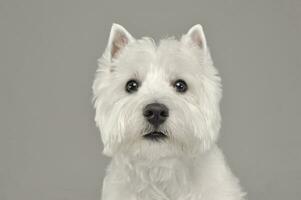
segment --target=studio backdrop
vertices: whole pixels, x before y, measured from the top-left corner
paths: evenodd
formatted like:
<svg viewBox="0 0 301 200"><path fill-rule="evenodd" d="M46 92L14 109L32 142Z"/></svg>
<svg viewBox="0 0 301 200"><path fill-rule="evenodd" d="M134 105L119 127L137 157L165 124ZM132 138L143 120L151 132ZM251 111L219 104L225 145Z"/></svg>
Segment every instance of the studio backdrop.
<svg viewBox="0 0 301 200"><path fill-rule="evenodd" d="M92 84L97 66L97 61L106 47L112 23L122 24L137 38L148 35L156 40L173 35L178 38L194 24L203 25L216 68L219 70L223 86L223 97L221 103L222 125L218 144L222 148L232 170L239 178L249 200L299 200L301 195L301 134L300 130L301 116L301 54L301 0L258 0L248 1L244 0L158 1L139 1L63 0L59 1L41 0L0 0L0 200L98 200L101 194L102 180L109 160L101 154L103 148L98 130L94 122L94 111L92 103Z"/></svg>

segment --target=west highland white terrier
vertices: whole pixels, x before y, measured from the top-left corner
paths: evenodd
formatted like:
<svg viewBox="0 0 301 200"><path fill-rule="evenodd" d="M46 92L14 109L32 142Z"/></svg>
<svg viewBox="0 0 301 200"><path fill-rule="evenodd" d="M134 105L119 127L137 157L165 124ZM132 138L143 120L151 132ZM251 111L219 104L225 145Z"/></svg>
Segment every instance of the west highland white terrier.
<svg viewBox="0 0 301 200"><path fill-rule="evenodd" d="M202 27L201 25L195 25L179 40L172 38L163 39L157 44L150 38L135 39L126 29L119 25L113 23L107 47L103 55L99 60L99 67L97 71L93 86L94 99L96 112L95 121L100 130L104 148L103 153L112 158L103 183L102 200L241 200L245 198L238 180L232 173L225 161L223 154L216 144L221 122L219 103L222 95L221 80L216 69L213 64Z"/></svg>

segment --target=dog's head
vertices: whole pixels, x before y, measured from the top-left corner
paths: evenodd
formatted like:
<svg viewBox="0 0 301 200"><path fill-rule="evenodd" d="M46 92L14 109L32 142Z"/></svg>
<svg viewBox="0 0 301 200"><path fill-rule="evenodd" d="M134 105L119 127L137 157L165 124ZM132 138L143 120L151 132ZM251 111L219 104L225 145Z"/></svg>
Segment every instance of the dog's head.
<svg viewBox="0 0 301 200"><path fill-rule="evenodd" d="M96 112L95 121L100 130L104 147L104 154L112 156L118 153L125 153L129 155L152 158L171 156L182 154L192 154L206 150L216 141L220 126L220 118L219 103L221 96L220 78L212 62L203 30L201 25L195 25L179 40L171 38L161 40L157 46L151 38L134 39L121 25L113 24L111 31L107 48L103 55L99 60L99 65L93 86L94 97Z"/></svg>

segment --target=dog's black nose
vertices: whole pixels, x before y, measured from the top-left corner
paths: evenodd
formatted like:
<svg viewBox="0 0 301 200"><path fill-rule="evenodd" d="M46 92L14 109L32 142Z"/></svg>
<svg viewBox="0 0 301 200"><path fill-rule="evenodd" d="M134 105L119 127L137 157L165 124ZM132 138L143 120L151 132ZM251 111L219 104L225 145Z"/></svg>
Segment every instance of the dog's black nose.
<svg viewBox="0 0 301 200"><path fill-rule="evenodd" d="M165 121L169 115L169 111L167 107L163 104L162 104L157 103L147 104L143 111L144 118L145 117L148 121L148 122L157 127Z"/></svg>

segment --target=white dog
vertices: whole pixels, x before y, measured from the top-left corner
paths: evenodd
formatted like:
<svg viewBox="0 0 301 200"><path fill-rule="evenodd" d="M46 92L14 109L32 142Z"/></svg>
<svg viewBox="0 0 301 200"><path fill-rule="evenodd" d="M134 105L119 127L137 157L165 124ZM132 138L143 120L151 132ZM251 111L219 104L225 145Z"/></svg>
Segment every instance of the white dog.
<svg viewBox="0 0 301 200"><path fill-rule="evenodd" d="M203 30L201 25L194 25L179 41L173 38L163 39L157 44L150 38L135 39L121 25L113 24L111 31L107 48L100 60L93 87L96 112L95 121L100 130L104 147L103 151L105 155L112 157L103 185L102 200L243 200L244 196L238 180L232 173L225 161L222 153L215 143L218 137L221 120L219 105L221 97L221 80L216 69L213 64Z"/></svg>

